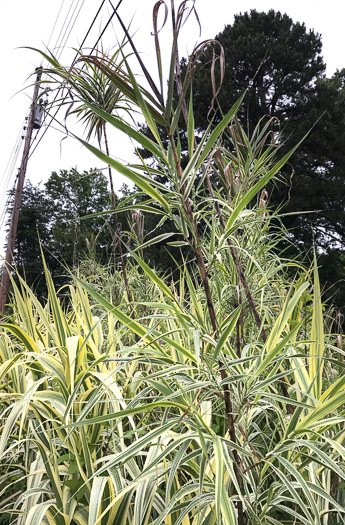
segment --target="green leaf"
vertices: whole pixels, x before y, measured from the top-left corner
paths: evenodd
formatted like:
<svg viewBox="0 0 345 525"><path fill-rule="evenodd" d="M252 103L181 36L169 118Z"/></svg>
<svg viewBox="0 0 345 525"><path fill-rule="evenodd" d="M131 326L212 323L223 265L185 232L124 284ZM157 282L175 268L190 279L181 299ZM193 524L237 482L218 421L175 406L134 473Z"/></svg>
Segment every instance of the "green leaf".
<svg viewBox="0 0 345 525"><path fill-rule="evenodd" d="M172 242L167 242L167 245L175 247L189 246L190 244L188 242L184 241L170 241Z"/></svg>
<svg viewBox="0 0 345 525"><path fill-rule="evenodd" d="M164 282L138 255L131 251L131 255L135 258L136 261L150 278L159 288L167 297L173 301L176 301L172 293L169 288ZM164 237L169 236L172 234L164 234L157 237ZM139 248L141 248L145 245L143 245ZM147 245L147 243L144 244ZM160 241L155 241L158 242Z"/></svg>
<svg viewBox="0 0 345 525"><path fill-rule="evenodd" d="M231 501L229 497L225 486L222 487L221 508L222 515L225 525L237 525L237 524L232 506Z"/></svg>
<svg viewBox="0 0 345 525"><path fill-rule="evenodd" d="M182 413L187 410L189 407L183 404L170 401L161 400L156 402L149 403L145 405L141 405L134 408L119 411L119 412L112 413L74 422L60 427L64 429L67 428L74 428L82 426L93 425L107 422L123 418L133 414L143 414L151 411L155 408L163 408L174 407L180 409Z"/></svg>
<svg viewBox="0 0 345 525"><path fill-rule="evenodd" d="M108 113L100 108L84 99L82 99L84 104L91 109L93 113L97 114L99 116L105 121L109 123L114 127L118 129L136 141L144 148L148 150L156 157L160 159L165 163L167 163L164 148L160 147L157 143L153 141L135 129L119 117Z"/></svg>
<svg viewBox="0 0 345 525"><path fill-rule="evenodd" d="M146 122L157 142L157 143L161 145L161 141L159 133L153 114L147 104L143 96L143 91L140 87L136 81L135 77L130 68L126 59L124 59L125 63L126 63L128 75L134 91L136 99L136 101L142 112Z"/></svg>
<svg viewBox="0 0 345 525"><path fill-rule="evenodd" d="M172 236L177 235L179 235L174 232L169 232L171 233L167 233L161 234L149 240L142 244L137 248L136 247L135 251L141 250L144 248L163 241L171 237ZM134 252L130 252L133 254L134 256Z"/></svg>
<svg viewBox="0 0 345 525"><path fill-rule="evenodd" d="M192 157L194 148L194 122L193 101L192 92L192 88L191 86L190 93L190 98L188 112L187 134L189 153L190 158Z"/></svg>
<svg viewBox="0 0 345 525"><path fill-rule="evenodd" d="M239 318L241 312L242 306L239 306L230 314L226 320L222 325L220 332L220 336L215 348L214 354L213 358L216 359L218 355L226 344L231 334L234 329ZM235 353L233 357L237 357Z"/></svg>
<svg viewBox="0 0 345 525"><path fill-rule="evenodd" d="M39 348L35 342L23 329L16 325L7 323L2 323L0 326L9 331L10 332L22 342L27 350L27 351L35 353L40 353L40 352Z"/></svg>
<svg viewBox="0 0 345 525"><path fill-rule="evenodd" d="M322 418L331 414L340 406L345 403L345 392L343 391L335 395L335 396L320 403L306 416L296 425L296 430L307 429L316 421L320 421L320 425L321 427Z"/></svg>
<svg viewBox="0 0 345 525"><path fill-rule="evenodd" d="M230 230L241 212L257 194L260 190L264 188L269 181L277 174L286 163L307 136L309 134L306 134L297 145L296 145L281 159L275 164L275 166L264 175L261 178L245 195L236 206L228 220L226 227L226 231Z"/></svg>
<svg viewBox="0 0 345 525"><path fill-rule="evenodd" d="M314 287L313 308L311 332L311 338L309 364L310 383L313 383L312 389L312 393L315 399L320 399L322 390L322 379L324 364L323 360L324 348L324 339L323 318L320 286L317 265L316 255L314 250Z"/></svg>
<svg viewBox="0 0 345 525"><path fill-rule="evenodd" d="M108 478L104 476L95 476L93 479L92 488L90 496L89 512L88 525L96 525L98 515L102 505L103 499L103 494Z"/></svg>
<svg viewBox="0 0 345 525"><path fill-rule="evenodd" d="M51 502L42 503L35 505L30 509L26 518L25 524L28 525L40 525L44 523L43 519L46 513L51 507L55 507L56 508L54 504L50 501Z"/></svg>
<svg viewBox="0 0 345 525"><path fill-rule="evenodd" d="M221 518L221 503L223 495L223 471L224 465L223 450L221 441L219 436L216 436L214 443L214 448L216 464L216 471L215 494L215 503L216 507L217 523L221 523L220 516Z"/></svg>
<svg viewBox="0 0 345 525"><path fill-rule="evenodd" d="M217 140L223 131L237 112L241 104L246 93L246 90L235 103L229 111L215 128L207 140L206 144L197 164L196 169L198 169L204 161L209 153L213 148Z"/></svg>
<svg viewBox="0 0 345 525"><path fill-rule="evenodd" d="M133 182L136 185L149 195L155 200L162 205L166 212L169 212L170 208L169 204L166 200L161 193L156 190L149 184L148 180L145 176L135 172L116 160L108 156L100 150L80 138L76 137L86 148L94 154L100 159Z"/></svg>

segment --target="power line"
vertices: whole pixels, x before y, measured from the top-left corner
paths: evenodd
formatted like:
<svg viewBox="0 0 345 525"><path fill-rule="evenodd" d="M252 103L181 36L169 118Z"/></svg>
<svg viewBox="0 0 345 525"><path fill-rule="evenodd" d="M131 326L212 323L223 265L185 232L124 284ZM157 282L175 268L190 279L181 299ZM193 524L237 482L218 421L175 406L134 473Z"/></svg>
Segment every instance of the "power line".
<svg viewBox="0 0 345 525"><path fill-rule="evenodd" d="M111 23L112 19L116 13L116 12L118 8L122 2L122 0L120 0L115 9L112 5L114 11L113 12L108 21L106 25L98 38L98 39L92 49L91 54L95 49L109 25Z"/></svg>
<svg viewBox="0 0 345 525"><path fill-rule="evenodd" d="M101 4L96 13L82 42L78 48L81 49L90 33L106 1L107 0L102 0ZM97 40L92 49L91 54L94 50L101 39L112 20L118 8L122 2L122 0L120 0L115 9L112 5L113 12L104 28L100 34ZM60 105L47 125L37 143L34 148L31 152L29 158L31 157L46 133L51 124L55 118L60 108ZM73 0L70 6L59 34L56 41L56 47L57 47L61 35L75 0ZM49 40L50 41L55 28L63 6L65 0L63 2L61 6L53 27ZM71 20L80 0L78 2L74 9L64 34L65 36L67 28L70 24ZM66 43L69 37L71 31L75 24L76 17L69 33L65 42ZM57 92L52 104L56 101L58 94ZM83 0L82 6L79 8L78 15L85 1ZM39 131L38 129L35 139L37 138ZM78 56L78 52L75 56L74 61ZM63 38L62 36L61 43L62 43ZM66 95L64 98L68 97ZM43 121L44 123L45 117Z"/></svg>
<svg viewBox="0 0 345 525"><path fill-rule="evenodd" d="M52 30L47 44L47 48L49 48L50 42L56 26L58 20L64 4L65 2L65 0L63 0L62 4L61 5L57 16L55 20L54 25Z"/></svg>
<svg viewBox="0 0 345 525"><path fill-rule="evenodd" d="M3 196L7 195L5 203L0 216L0 228L2 229L4 221L6 216L8 204L8 190L13 173L19 154L22 144L22 137L25 120L21 129L10 157L3 177L1 183L1 193ZM63 49L63 45L66 45L77 19L84 4L85 0L82 1L78 11L77 10L80 0L78 0L76 5L73 7L75 0L73 0L70 5L59 33L57 37L55 47L62 46L60 54L61 55ZM50 44L56 27L64 6L65 0L63 0L56 18L51 32L49 38L47 46ZM103 0L85 36L81 45L83 46L106 0ZM29 159L43 137L49 126L48 125L29 157ZM38 129L34 140L37 138L39 131ZM56 100L57 96L56 96L53 102ZM69 31L67 35L68 28ZM44 124L45 117L43 121Z"/></svg>
<svg viewBox="0 0 345 525"><path fill-rule="evenodd" d="M75 6L73 13L69 16L73 6L75 0L73 0L69 8L62 25L58 36L56 40L55 46L53 46L53 49L57 49L61 46L60 57L63 50L63 39L70 25L75 11L77 6ZM50 35L48 43L46 46L49 50L49 45L56 26L62 10L65 0L63 0L61 5L57 16L54 23L53 29ZM77 16L74 21L70 31L64 43L66 43L69 37L70 33L74 26ZM39 130L37 130L35 138L36 138L38 134ZM62 35L61 41L59 42L61 35ZM44 61L42 61L41 64L42 65ZM43 78L47 75L45 75L41 78ZM79 2L81 0L78 0L78 4ZM59 51L56 52L59 53ZM48 60L47 63L48 65Z"/></svg>
<svg viewBox="0 0 345 525"><path fill-rule="evenodd" d="M99 8L88 30L79 48L80 49L82 48L93 26L104 4L106 0L103 0L100 7Z"/></svg>
<svg viewBox="0 0 345 525"><path fill-rule="evenodd" d="M75 0L72 0L66 16L60 31L59 35L58 35L54 49L56 49L60 46L59 41L61 35L64 30L67 20L72 9L73 5L75 2ZM70 23L69 21L67 27L68 27ZM62 36L61 41L62 43L63 38ZM64 33L65 35L66 30L66 28ZM70 19L71 21L71 16ZM79 3L79 0L78 1Z"/></svg>
<svg viewBox="0 0 345 525"><path fill-rule="evenodd" d="M25 124L27 119L25 118L19 133L16 140L15 144L10 156L3 176L1 182L1 190L0 195L4 197L7 193L12 177L15 166L22 146L23 132ZM28 109L27 116L29 113ZM1 223L2 218L0 222Z"/></svg>
<svg viewBox="0 0 345 525"><path fill-rule="evenodd" d="M66 37L64 43L62 39L61 46L61 51L59 56L61 56L63 50L66 45L66 44L75 25L76 21L78 18L80 12L85 2L85 0L83 0L78 12L77 13L74 19L74 21L71 27L67 36ZM78 0L78 2L72 16L73 18L74 13L76 10L78 6L80 0Z"/></svg>
<svg viewBox="0 0 345 525"><path fill-rule="evenodd" d="M6 185L7 182L10 177L10 174L12 170L13 165L16 161L18 156L21 143L21 138L25 124L25 119L21 128L18 136L16 140L15 145L10 156L8 163L6 167L4 176L2 180L2 186Z"/></svg>

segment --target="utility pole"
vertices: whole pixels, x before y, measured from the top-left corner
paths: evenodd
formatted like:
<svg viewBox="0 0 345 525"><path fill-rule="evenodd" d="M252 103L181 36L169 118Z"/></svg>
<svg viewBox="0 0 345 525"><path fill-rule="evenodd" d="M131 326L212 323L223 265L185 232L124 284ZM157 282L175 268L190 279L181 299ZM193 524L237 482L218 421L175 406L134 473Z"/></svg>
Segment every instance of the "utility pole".
<svg viewBox="0 0 345 525"><path fill-rule="evenodd" d="M38 67L36 70L37 74L30 114L25 138L24 147L21 164L18 176L18 179L9 232L8 236L6 253L0 288L0 313L4 315L5 306L7 299L10 278L9 273L13 260L13 254L19 216L23 190L25 176L28 162L33 130L35 122L35 115L39 90L39 85L36 83L40 81L42 74L42 68Z"/></svg>

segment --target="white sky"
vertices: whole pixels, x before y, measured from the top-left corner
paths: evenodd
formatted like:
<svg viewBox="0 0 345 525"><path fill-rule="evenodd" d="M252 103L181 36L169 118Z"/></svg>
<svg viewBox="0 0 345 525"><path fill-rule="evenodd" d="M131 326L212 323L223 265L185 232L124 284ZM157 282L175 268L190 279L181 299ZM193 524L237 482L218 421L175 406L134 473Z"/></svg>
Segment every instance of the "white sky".
<svg viewBox="0 0 345 525"><path fill-rule="evenodd" d="M67 49L79 47L100 5L102 0L25 0L10 1L0 0L1 11L0 30L2 53L2 78L0 89L2 124L0 128L1 157L0 164L0 217L3 211L7 190L13 185L20 162L20 155L13 165L15 169L9 170L6 165L13 160L13 152L18 138L24 134L22 128L29 106L33 88L21 91L25 85L30 85L29 76L41 62L38 54L30 50L17 48L24 45L44 49L45 45L52 49L56 44L66 43L66 50L59 47L54 50L55 55L61 53L61 62L68 66L75 53ZM267 11L272 8L288 14L294 21L304 22L308 28L322 35L324 61L327 65L327 75L331 76L337 68L345 67L345 33L344 28L345 2L338 0L330 0L326 3L319 0L243 0L239 3L226 0L196 0L196 6L202 26L202 33L200 38L196 22L191 18L182 32L180 43L180 56L186 56L197 41L213 38L228 24L232 24L234 15L252 9ZM50 128L29 161L27 176L34 184L47 180L51 172L75 167L80 171L94 167L105 167L72 138L61 141L64 135ZM155 74L154 48L152 32L152 9L156 0L123 0L119 12L126 25L133 19L131 30L136 32L134 39L145 63L149 65L150 74ZM110 150L115 157L129 161L133 160L133 145L124 137L117 134L111 136ZM85 48L92 48L112 11L110 1L106 0L95 25L84 45ZM116 36L120 41L123 35L115 16L103 38L103 49L109 49L116 44ZM161 33L163 52L168 49L171 32L169 22ZM0 248L4 240L4 226L0 220ZM120 188L124 180L120 175L116 179L116 189ZM64 20L77 20L62 31ZM64 110L58 115L63 120ZM112 0L115 7L119 0ZM176 7L180 0L175 0Z"/></svg>

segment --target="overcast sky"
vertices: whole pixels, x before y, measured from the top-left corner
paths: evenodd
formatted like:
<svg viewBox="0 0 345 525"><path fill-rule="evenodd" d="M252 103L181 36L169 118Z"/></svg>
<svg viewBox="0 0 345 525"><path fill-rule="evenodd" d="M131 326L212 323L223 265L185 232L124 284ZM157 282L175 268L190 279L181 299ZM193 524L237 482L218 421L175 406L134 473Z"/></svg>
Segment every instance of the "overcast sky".
<svg viewBox="0 0 345 525"><path fill-rule="evenodd" d="M30 50L17 48L27 46L43 49L47 46L60 56L63 64L68 66L74 54L70 49L79 47L85 36L102 0L24 0L10 1L0 0L1 6L0 35L3 52L2 57L2 77L0 92L2 123L0 130L1 157L0 164L0 217L4 207L6 191L13 186L20 162L21 149L17 147L18 159L14 155L18 138L21 146L24 120L28 110L33 88L22 89L31 83L29 76L41 62L40 55ZM307 28L321 34L323 45L323 54L327 67L327 75L331 76L335 70L344 67L345 34L344 30L345 2L330 0L326 3L320 1L302 0L243 0L239 3L226 0L195 0L202 28L201 38L197 23L191 19L183 31L180 42L180 56L184 56L193 49L195 42L215 37L228 24L232 24L234 14L252 9L267 11L272 8L288 14L294 21L304 22ZM63 133L49 129L30 159L26 176L35 184L46 180L52 171L75 167L80 171L94 167L103 167L99 161L71 138L64 139ZM127 26L133 17L131 28L135 41L144 61L149 64L151 74L155 67L152 31L152 9L156 0L123 0L119 12ZM94 26L83 47L91 49L112 13L111 2L106 0ZM131 161L133 146L129 141L117 135L112 137L110 148L113 156ZM103 37L103 49L110 49L123 35L115 17ZM171 32L168 24L161 33L163 51L168 48ZM2 247L4 236L4 226L1 220L0 243ZM118 189L124 181L120 176L115 178ZM60 121L64 120L64 110L59 115ZM33 145L38 142L42 129ZM119 0L112 0L114 7Z"/></svg>

